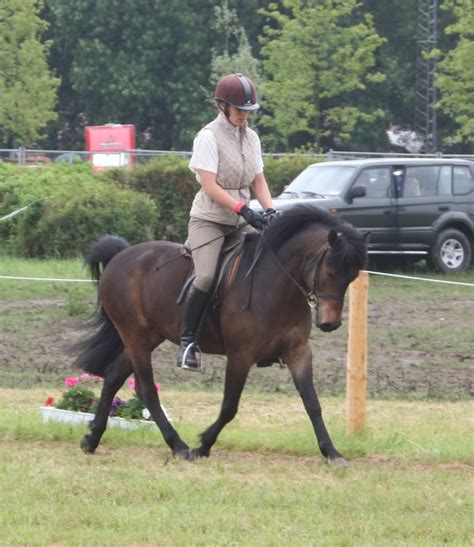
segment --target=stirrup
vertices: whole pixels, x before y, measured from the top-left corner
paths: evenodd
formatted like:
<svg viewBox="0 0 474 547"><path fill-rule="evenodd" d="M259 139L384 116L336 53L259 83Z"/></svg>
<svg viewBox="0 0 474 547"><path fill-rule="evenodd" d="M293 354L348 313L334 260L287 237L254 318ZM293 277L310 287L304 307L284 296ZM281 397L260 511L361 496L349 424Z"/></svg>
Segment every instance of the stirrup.
<svg viewBox="0 0 474 547"><path fill-rule="evenodd" d="M181 368L187 370L195 371L199 372L202 370L201 361L202 363L201 355L201 351L198 345L193 342L190 342L183 353L181 364ZM192 349L194 349L196 359L198 363L197 366L191 366L185 364L187 353Z"/></svg>

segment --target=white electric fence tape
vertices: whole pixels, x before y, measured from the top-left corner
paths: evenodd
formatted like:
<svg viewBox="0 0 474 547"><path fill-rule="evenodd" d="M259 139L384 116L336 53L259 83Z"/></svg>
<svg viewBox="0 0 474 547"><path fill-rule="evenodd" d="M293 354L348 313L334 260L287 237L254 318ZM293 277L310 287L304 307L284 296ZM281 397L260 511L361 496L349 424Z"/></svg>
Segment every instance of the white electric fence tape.
<svg viewBox="0 0 474 547"><path fill-rule="evenodd" d="M410 280L425 281L446 284L463 286L474 287L474 283L468 283L435 279L420 277L386 273L383 272L367 271L371 275L384 276ZM0 279L13 280L47 281L52 282L67 282L90 283L94 283L94 281L85 279L76 279L54 278L32 277L12 276L0 275Z"/></svg>

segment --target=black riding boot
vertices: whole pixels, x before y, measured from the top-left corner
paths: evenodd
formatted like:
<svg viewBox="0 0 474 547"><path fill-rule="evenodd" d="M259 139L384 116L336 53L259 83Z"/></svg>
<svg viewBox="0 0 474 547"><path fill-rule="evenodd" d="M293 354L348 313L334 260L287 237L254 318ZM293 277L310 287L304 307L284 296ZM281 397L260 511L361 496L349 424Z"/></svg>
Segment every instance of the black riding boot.
<svg viewBox="0 0 474 547"><path fill-rule="evenodd" d="M208 293L201 290L191 285L185 301L185 307L181 327L181 333L180 346L177 358L177 366L185 369L196 370L200 370L200 360L197 354L198 350L195 344L196 333L200 323L202 315L205 311Z"/></svg>

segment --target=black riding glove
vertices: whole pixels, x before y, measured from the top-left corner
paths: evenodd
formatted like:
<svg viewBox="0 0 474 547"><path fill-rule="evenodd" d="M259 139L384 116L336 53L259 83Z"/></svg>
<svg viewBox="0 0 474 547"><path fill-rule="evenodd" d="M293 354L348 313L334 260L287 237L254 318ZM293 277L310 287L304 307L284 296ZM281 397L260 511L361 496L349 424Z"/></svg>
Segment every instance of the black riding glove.
<svg viewBox="0 0 474 547"><path fill-rule="evenodd" d="M265 210L264 216L268 223L272 222L278 215L279 217L279 212L272 208L269 208Z"/></svg>
<svg viewBox="0 0 474 547"><path fill-rule="evenodd" d="M246 205L241 207L241 208L238 214L244 218L247 223L258 230L262 230L266 226L267 222L262 213L254 211Z"/></svg>

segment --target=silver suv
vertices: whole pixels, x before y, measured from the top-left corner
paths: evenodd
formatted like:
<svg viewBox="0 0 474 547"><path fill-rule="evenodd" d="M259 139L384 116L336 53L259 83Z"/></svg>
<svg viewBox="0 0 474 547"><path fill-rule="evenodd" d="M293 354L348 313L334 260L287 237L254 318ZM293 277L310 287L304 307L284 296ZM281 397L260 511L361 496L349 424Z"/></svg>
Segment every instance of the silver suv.
<svg viewBox="0 0 474 547"><path fill-rule="evenodd" d="M470 266L474 244L474 162L451 159L397 159L384 159L324 162L310 165L296 177L274 201L274 207L281 210L301 201L309 201L328 209L361 230L371 232L368 252L372 255L402 255L427 259L430 265L442 272L463 272Z"/></svg>

